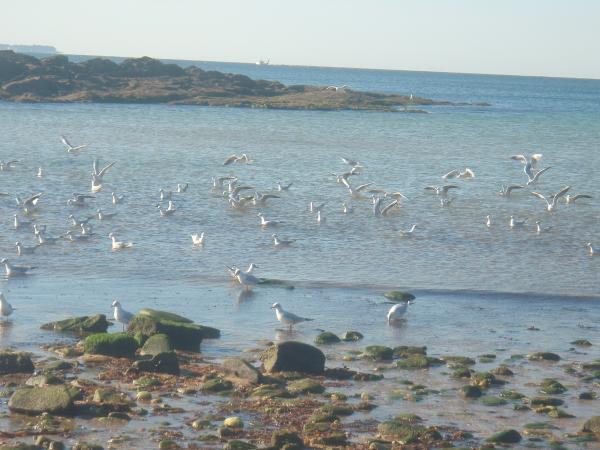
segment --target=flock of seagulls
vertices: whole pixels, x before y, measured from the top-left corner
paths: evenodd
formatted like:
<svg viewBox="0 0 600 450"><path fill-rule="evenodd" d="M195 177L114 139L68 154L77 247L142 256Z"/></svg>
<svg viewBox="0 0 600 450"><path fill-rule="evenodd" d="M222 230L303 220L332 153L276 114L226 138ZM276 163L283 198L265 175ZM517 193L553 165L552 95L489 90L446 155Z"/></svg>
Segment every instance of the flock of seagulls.
<svg viewBox="0 0 600 450"><path fill-rule="evenodd" d="M93 230L94 222L110 221L118 216L118 211L108 212L98 207L95 213L81 218L72 213L67 216L71 228L59 236L47 236L47 227L36 221L36 211L44 197L40 192L23 198L16 196L17 211L14 215L14 230L32 230L37 243L29 246L20 241L15 243L17 256L34 254L39 247L56 243L60 241L83 242L95 239L96 235ZM274 229L285 228L286 222L266 215L263 209L273 202L282 202L284 197L293 194L293 182L278 181L275 188L266 188L263 192L250 183L243 183L237 176L229 175L212 177L212 190L215 195L223 198L228 208L242 212L255 208L260 229ZM348 198L369 201L373 215L377 217L387 217L399 212L408 198L402 193L379 188L372 181L358 182L365 173L366 166L359 161L344 156L339 159L346 169L339 173L329 172L336 184L346 191ZM509 158L521 163L526 177L522 184L502 184L499 195L508 198L536 183L551 167L536 169L542 159L542 154L525 155L520 153ZM90 200L94 200L103 187L104 179L118 162L114 161L101 165L99 158L94 158L92 164L90 192L75 192L65 201L69 207L86 208ZM546 212L555 213L561 203L571 205L582 199L592 199L590 195L584 194L570 195L571 186L565 186L557 192L545 195L533 190L529 193L544 202ZM166 218L176 214L175 199L188 191L189 183L178 183L173 191L159 189L157 207L160 217ZM236 265L226 266L232 281L240 286L243 291L250 291L261 282L254 272L255 264L251 263L245 271ZM463 185L456 184L426 185L424 190L433 194L439 199L440 207L449 208L455 199L451 195L464 189ZM277 320L291 329L294 325L311 320L284 310L280 303L274 303L271 308L275 311ZM12 264L6 257L0 260L7 277L22 276L34 271L35 267ZM475 179L475 172L468 167L451 170L441 177L446 184L450 180L461 180L465 182ZM317 224L325 224L328 208L325 202L310 201L307 208ZM402 318L412 302L401 302L391 307L387 314L388 323L392 323ZM124 309L116 299L112 304L115 320L125 327L133 315ZM272 232L271 237L273 247L279 249L293 246L299 239L284 237ZM114 232L110 232L111 250L116 251L135 248L133 242L118 240ZM224 166L252 163L247 153L231 155L223 162ZM61 140L65 146L68 154L77 155L87 148L88 144L74 146L62 135ZM512 214L507 221L510 229L529 227L527 218L519 219ZM415 223L397 231L397 237L408 238L416 234L419 225ZM0 316L7 317L13 313L13 309L0 292ZM204 232L195 232L190 235L193 247L204 246L206 237ZM356 209L345 199L339 207L343 215L352 215ZM0 161L0 171L10 171L18 164L18 160ZM117 206L127 201L125 195L111 192L111 204ZM534 233L539 234L551 231L552 227L543 227L540 220L535 220ZM598 255L591 243L586 243L587 255L594 256ZM495 225L489 213L483 222L488 229ZM39 167L37 177L44 177L44 170Z"/></svg>

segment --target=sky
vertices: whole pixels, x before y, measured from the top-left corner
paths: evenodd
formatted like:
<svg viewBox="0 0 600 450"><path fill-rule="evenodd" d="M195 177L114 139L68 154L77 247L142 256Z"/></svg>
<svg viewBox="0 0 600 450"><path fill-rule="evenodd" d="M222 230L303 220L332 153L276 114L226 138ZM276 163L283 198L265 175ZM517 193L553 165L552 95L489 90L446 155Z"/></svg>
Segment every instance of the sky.
<svg viewBox="0 0 600 450"><path fill-rule="evenodd" d="M54 45L61 53L240 62L254 62L260 59L270 59L271 64L304 65L475 73L600 78L600 0L210 0L0 0L1 20L0 43Z"/></svg>

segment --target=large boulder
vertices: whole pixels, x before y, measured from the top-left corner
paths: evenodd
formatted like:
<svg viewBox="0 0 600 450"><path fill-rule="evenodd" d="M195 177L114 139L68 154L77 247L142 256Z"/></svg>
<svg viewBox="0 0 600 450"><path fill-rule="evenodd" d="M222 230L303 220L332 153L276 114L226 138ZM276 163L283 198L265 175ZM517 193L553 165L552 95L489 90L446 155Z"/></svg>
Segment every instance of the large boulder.
<svg viewBox="0 0 600 450"><path fill-rule="evenodd" d="M245 360L240 358L233 358L226 360L223 364L223 369L225 373L239 380L252 384L257 384L261 382L262 376L258 369Z"/></svg>
<svg viewBox="0 0 600 450"><path fill-rule="evenodd" d="M26 414L37 415L45 412L53 414L64 414L72 412L73 408L73 401L77 394L72 390L63 385L53 385L53 386L22 388L16 390L12 395L7 405L11 411Z"/></svg>
<svg viewBox="0 0 600 450"><path fill-rule="evenodd" d="M106 332L109 324L104 314L96 314L98 315L76 317L54 322L47 323L41 326L41 329L58 331L63 332L99 333Z"/></svg>
<svg viewBox="0 0 600 450"><path fill-rule="evenodd" d="M34 365L29 355L25 353L18 353L6 351L0 353L0 375L16 373L34 373Z"/></svg>
<svg viewBox="0 0 600 450"><path fill-rule="evenodd" d="M142 342L146 341L149 337L158 334L163 334L167 335L173 348L180 350L193 351L198 351L202 340L206 338L216 338L220 336L220 331L213 328L195 324L190 320L171 313L149 309L142 309L132 320L128 327L127 332L132 335Z"/></svg>
<svg viewBox="0 0 600 450"><path fill-rule="evenodd" d="M86 354L94 354L120 357L133 358L137 349L137 342L134 338L123 333L99 333L97 334L93 334L87 337L84 342L84 350Z"/></svg>
<svg viewBox="0 0 600 450"><path fill-rule="evenodd" d="M276 344L261 353L261 357L264 367L267 372L282 372L291 371L314 374L324 374L325 356L321 350L313 346L304 343L293 341L288 341L282 343Z"/></svg>
<svg viewBox="0 0 600 450"><path fill-rule="evenodd" d="M179 375L180 369L178 359L175 352L169 351L156 354L150 359L136 361L134 365L138 370L146 372L167 373L165 374Z"/></svg>
<svg viewBox="0 0 600 450"><path fill-rule="evenodd" d="M600 437L600 416L593 416L585 422L583 426L581 431L585 432L592 433Z"/></svg>

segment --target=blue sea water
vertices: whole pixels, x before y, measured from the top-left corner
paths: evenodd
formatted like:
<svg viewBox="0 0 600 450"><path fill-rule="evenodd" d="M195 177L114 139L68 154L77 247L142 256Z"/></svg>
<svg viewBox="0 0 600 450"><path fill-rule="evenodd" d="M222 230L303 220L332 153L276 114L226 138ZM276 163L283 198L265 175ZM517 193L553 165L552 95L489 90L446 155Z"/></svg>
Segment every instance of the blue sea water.
<svg viewBox="0 0 600 450"><path fill-rule="evenodd" d="M475 303L510 301L512 305L538 304L545 299L600 296L600 257L587 256L585 243L600 243L599 200L596 192L600 135L600 80L523 77L196 62L204 69L239 73L289 84L347 85L356 90L399 93L455 102L488 102L491 106L439 106L427 108L429 115L351 111L286 111L187 106L100 104L0 104L0 159L21 161L12 171L0 172L0 191L11 194L0 198L0 253L16 263L38 266L31 277L1 281L4 292L19 310L8 342L32 342L39 338L32 327L18 328L18 317L34 323L75 313L110 312L109 303L117 296L131 311L146 305L185 313L237 336L225 346L233 350L248 338L239 331L240 321L265 329L274 322L268 303L289 300L296 311L317 314L322 301L331 314L334 305L350 299L324 327L347 323L363 295L349 295L343 288L369 289L373 293L389 288L415 289L426 298L464 298L467 291ZM99 208L119 214L112 221L94 222L95 238L88 244L63 243L38 249L34 255L16 257L14 241L33 246L33 233L13 230L14 196L44 192L35 220L48 226L48 235L57 236L69 229L68 214L84 217ZM375 187L401 192L408 198L391 217L373 217L370 200L353 200L329 173L347 170L340 156L355 158L365 165L364 173L353 184L373 182ZM211 176L232 174L262 192L272 191L279 180L293 187L265 207L234 212L223 198L211 191ZM225 265L245 265L258 263L257 276L289 280L309 294L294 294L283 289L258 287L251 298L242 298L228 280ZM552 166L538 184L507 199L496 195L502 184L526 182L521 164L508 158L515 153L544 153L539 167ZM87 208L67 208L66 201L73 192L89 192L92 158L117 162L106 177L104 187ZM475 171L475 180L458 182L451 206L445 209L424 186L443 183L441 176L452 169L467 167ZM546 213L543 202L529 193L533 188L546 195L570 184L572 193L589 193L595 197L572 206L561 204L555 214ZM174 197L178 211L170 218L158 217L158 189L174 190L177 183L190 182L188 192ZM261 230L256 213L284 222L277 234L299 240L287 249L273 249L270 230ZM68 156L59 140L62 133L75 143L92 143L80 156ZM107 234L112 231L122 240L135 242L132 251L112 252ZM227 155L246 152L253 161L247 165L222 166ZM319 225L307 210L309 202L324 203L326 222ZM508 228L509 215L528 219L528 227L512 230ZM207 238L203 248L192 248L190 234L204 231ZM125 204L114 206L109 202L112 191L127 195ZM399 238L396 230L408 228L417 223L414 238ZM532 231L535 220L552 229L538 236ZM352 215L341 213L343 200L355 207ZM592 303L581 318L599 315ZM372 313L385 317L387 306L379 304ZM485 215L492 215L492 229L483 225ZM40 165L45 171L43 179L34 176Z"/></svg>

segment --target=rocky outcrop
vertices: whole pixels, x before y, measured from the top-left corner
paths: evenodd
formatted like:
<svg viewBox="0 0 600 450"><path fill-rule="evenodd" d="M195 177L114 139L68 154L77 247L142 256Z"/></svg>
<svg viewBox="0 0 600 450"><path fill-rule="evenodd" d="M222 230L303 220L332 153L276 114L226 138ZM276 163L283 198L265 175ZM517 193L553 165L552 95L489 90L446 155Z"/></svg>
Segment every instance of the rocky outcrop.
<svg viewBox="0 0 600 450"><path fill-rule="evenodd" d="M93 316L86 316L76 317L54 322L47 323L41 326L41 329L58 331L63 332L97 333L106 332L109 324L104 314L98 314Z"/></svg>
<svg viewBox="0 0 600 450"><path fill-rule="evenodd" d="M29 355L21 352L15 352L5 351L0 353L0 375L19 373L34 373L34 365Z"/></svg>
<svg viewBox="0 0 600 450"><path fill-rule="evenodd" d="M15 391L8 402L8 406L11 411L21 413L34 415L44 413L59 414L63 414L71 412L74 404L73 400L75 396L71 390L62 385L56 385L54 386L21 388Z"/></svg>
<svg viewBox="0 0 600 450"><path fill-rule="evenodd" d="M312 374L324 374L325 356L322 351L317 348L310 345L294 341L288 341L282 343L276 344L266 350L261 354L261 358L265 371L270 372L298 372Z"/></svg>
<svg viewBox="0 0 600 450"><path fill-rule="evenodd" d="M180 369L178 359L174 351L168 351L155 354L152 358L137 361L134 363L134 367L141 371L145 372L166 373L166 374L179 375Z"/></svg>
<svg viewBox="0 0 600 450"><path fill-rule="evenodd" d="M407 112L424 112L407 106L451 104L447 102L401 95L360 92L349 89L331 89L315 86L298 85L286 86L276 81L254 80L244 75L207 71L194 66L183 68L175 64L166 64L148 57L127 59L119 64L103 58L94 58L81 63L71 63L65 55L56 55L42 60L6 50L0 52L0 99L19 102L99 102L122 103L158 103L286 109L331 110L377 110Z"/></svg>
<svg viewBox="0 0 600 450"><path fill-rule="evenodd" d="M137 349L137 343L135 339L123 333L99 333L88 336L85 340L84 345L85 353L92 354L119 357L133 358Z"/></svg>

